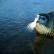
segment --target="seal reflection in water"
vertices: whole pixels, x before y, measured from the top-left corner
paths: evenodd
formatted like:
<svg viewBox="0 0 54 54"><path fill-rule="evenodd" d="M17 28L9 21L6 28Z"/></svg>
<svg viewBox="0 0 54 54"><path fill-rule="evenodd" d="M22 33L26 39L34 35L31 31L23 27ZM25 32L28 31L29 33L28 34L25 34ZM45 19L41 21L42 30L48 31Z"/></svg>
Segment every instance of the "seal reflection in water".
<svg viewBox="0 0 54 54"><path fill-rule="evenodd" d="M53 53L54 54L54 12L52 11L53 12L45 13L41 13L37 15L34 21L35 22L30 23L28 26L28 28L34 28L36 31L36 35L34 41L34 47L33 51L34 49L34 54L52 54Z"/></svg>

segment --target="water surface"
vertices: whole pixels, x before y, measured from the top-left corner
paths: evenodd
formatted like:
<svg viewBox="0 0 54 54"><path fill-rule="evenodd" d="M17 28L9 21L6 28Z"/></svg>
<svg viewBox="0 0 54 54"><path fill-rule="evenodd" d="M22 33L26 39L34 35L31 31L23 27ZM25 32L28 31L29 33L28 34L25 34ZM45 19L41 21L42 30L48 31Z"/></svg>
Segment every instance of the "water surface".
<svg viewBox="0 0 54 54"><path fill-rule="evenodd" d="M45 13L49 12L50 11L54 10L54 0L0 0L0 52L1 52L5 53L3 52L12 53L10 52L15 53L26 53L24 54L28 53L26 54L31 53L32 53L32 48L31 50L32 46L33 40L35 36L35 32L29 32L26 28L26 27L28 24L29 23L33 21L36 15L36 14L44 12Z"/></svg>

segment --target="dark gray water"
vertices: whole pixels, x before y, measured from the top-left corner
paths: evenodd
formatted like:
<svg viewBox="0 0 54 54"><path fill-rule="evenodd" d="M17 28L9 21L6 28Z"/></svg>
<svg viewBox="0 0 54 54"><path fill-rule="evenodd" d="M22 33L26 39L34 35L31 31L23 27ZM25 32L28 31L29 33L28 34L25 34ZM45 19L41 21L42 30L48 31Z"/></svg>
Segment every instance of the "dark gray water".
<svg viewBox="0 0 54 54"><path fill-rule="evenodd" d="M44 12L46 13L46 12L54 10L54 0L0 0L0 54L1 52L5 53L3 52L10 53L18 53L19 54L20 53L27 54L31 53L32 54L32 48L31 50L32 46L33 40L35 36L35 32L29 32L26 28L26 27L28 24L29 23L33 21L35 16L36 16L36 14Z"/></svg>

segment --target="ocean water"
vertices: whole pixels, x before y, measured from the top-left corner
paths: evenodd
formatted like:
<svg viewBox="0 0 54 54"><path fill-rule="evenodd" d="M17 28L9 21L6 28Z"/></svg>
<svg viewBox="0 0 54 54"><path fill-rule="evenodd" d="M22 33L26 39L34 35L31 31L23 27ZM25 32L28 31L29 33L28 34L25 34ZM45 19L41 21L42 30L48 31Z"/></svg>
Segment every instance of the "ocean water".
<svg viewBox="0 0 54 54"><path fill-rule="evenodd" d="M40 13L46 13L50 11L54 11L54 0L0 0L0 53L15 53L16 54L16 53L20 54L21 53L26 54L30 54L31 53L32 54L32 46L33 42L36 32L34 31L31 32L26 29L28 28L26 28L28 24L34 20L36 15Z"/></svg>

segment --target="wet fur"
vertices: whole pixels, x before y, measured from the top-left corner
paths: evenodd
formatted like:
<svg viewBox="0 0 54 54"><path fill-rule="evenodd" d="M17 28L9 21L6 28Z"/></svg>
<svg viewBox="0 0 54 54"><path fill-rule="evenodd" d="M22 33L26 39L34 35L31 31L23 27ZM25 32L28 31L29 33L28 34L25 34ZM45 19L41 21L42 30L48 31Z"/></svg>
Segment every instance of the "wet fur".
<svg viewBox="0 0 54 54"><path fill-rule="evenodd" d="M46 14L48 14L50 18L49 21L46 26L42 25L38 23L37 24L35 28L36 30L36 36L34 42L34 54L52 54L53 53L54 54L54 52L52 52L50 53L49 49L53 50L50 48L53 48L54 50L54 12L53 11L48 13ZM47 31L48 31L48 32L47 33Z"/></svg>

